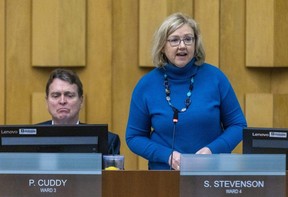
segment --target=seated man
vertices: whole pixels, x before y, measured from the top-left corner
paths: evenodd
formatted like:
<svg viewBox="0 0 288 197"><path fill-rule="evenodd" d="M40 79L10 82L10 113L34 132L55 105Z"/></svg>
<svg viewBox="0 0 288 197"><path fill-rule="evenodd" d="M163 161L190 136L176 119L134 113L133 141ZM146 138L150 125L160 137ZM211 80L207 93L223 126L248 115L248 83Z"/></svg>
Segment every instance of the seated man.
<svg viewBox="0 0 288 197"><path fill-rule="evenodd" d="M82 83L80 79L77 74L70 70L64 69L56 69L52 71L46 85L46 99L48 110L52 117L52 120L40 123L38 124L50 124L54 125L59 124L82 124L79 121L79 113L81 109L83 102L83 88ZM120 139L118 135L108 131L108 154L120 154Z"/></svg>

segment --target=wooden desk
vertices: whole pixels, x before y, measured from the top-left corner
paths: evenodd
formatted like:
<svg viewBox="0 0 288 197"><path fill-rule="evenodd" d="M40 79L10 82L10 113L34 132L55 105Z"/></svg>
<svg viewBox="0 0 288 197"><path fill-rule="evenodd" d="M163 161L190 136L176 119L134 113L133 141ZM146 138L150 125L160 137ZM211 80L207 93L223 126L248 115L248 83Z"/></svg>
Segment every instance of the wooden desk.
<svg viewBox="0 0 288 197"><path fill-rule="evenodd" d="M102 171L102 191L103 197L148 197L179 197L180 171Z"/></svg>
<svg viewBox="0 0 288 197"><path fill-rule="evenodd" d="M179 197L180 187L180 171L102 171L102 191L103 197L148 197ZM287 193L288 183L288 177L286 174L286 196L288 197L288 191Z"/></svg>

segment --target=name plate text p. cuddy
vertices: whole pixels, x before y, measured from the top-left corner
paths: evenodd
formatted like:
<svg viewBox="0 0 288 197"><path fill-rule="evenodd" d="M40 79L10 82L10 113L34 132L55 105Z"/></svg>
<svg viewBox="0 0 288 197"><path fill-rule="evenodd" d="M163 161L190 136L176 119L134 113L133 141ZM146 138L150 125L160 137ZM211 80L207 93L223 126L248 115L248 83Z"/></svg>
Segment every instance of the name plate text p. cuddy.
<svg viewBox="0 0 288 197"><path fill-rule="evenodd" d="M255 195L263 197L286 197L286 156L281 154L249 154L245 155L239 154L224 154L202 155L183 154L181 157L180 180L180 197L215 197L232 196L243 197L241 196L250 197L255 197Z"/></svg>
<svg viewBox="0 0 288 197"><path fill-rule="evenodd" d="M0 184L1 186L0 197L17 197L46 196L65 197L69 196L74 197L93 196L97 197L102 195L102 158L101 154L91 153L72 153L74 154L66 153L0 153Z"/></svg>
<svg viewBox="0 0 288 197"><path fill-rule="evenodd" d="M95 194L95 196L102 196L96 194L101 191L101 185L97 186L101 181L101 175L83 175L79 174L71 175L47 175L43 174L39 175L33 174L29 175L23 174L10 174L6 175L4 174L0 174L0 182L1 188L0 197L21 197L44 196L74 197L87 196L91 196L91 194Z"/></svg>

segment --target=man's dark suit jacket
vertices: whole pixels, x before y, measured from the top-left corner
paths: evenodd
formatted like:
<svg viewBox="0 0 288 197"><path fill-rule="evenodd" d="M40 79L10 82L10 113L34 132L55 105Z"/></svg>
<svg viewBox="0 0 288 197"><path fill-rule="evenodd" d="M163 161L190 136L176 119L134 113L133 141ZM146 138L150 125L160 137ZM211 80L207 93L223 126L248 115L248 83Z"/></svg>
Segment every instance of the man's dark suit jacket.
<svg viewBox="0 0 288 197"><path fill-rule="evenodd" d="M116 134L109 131L108 132L108 154L120 154L120 145L121 145L119 136ZM45 122L39 123L37 124L41 125L52 125L52 120L50 120ZM82 124L84 123L79 123Z"/></svg>

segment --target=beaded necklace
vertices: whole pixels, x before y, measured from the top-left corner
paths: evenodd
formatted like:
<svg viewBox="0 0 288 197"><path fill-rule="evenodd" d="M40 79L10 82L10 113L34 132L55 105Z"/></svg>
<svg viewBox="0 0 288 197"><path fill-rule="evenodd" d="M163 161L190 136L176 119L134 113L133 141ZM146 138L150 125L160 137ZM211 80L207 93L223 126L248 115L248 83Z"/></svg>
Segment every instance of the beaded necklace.
<svg viewBox="0 0 288 197"><path fill-rule="evenodd" d="M166 97L166 99L170 107L173 109L175 115L176 112L178 116L178 113L185 112L189 107L191 103L191 97L193 88L194 80L194 76L192 76L190 82L189 89L186 95L187 95L187 98L185 100L185 107L184 107L180 110L173 106L173 104L171 102L170 94L170 90L168 81L168 77L166 73L164 75L164 82Z"/></svg>

